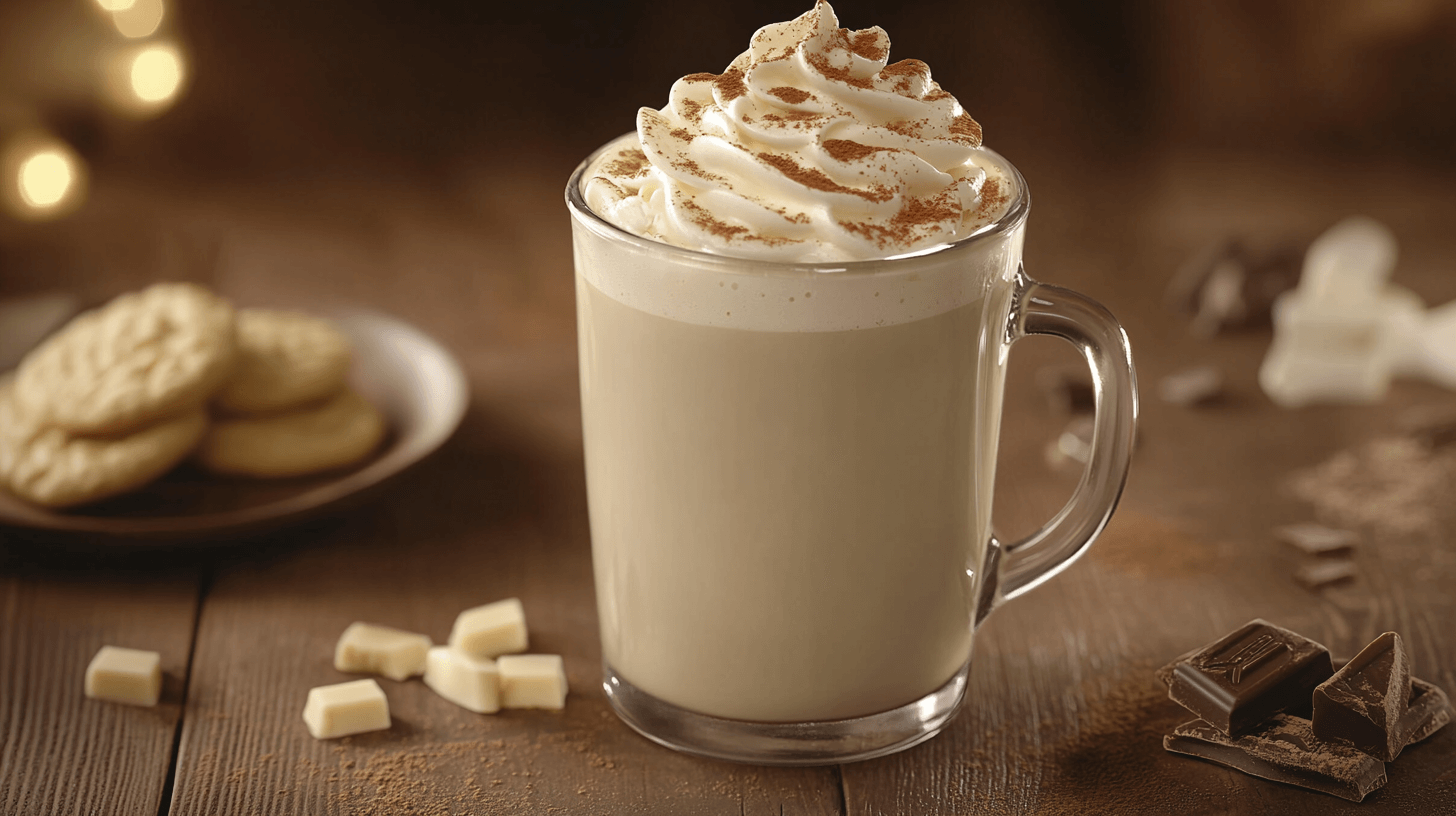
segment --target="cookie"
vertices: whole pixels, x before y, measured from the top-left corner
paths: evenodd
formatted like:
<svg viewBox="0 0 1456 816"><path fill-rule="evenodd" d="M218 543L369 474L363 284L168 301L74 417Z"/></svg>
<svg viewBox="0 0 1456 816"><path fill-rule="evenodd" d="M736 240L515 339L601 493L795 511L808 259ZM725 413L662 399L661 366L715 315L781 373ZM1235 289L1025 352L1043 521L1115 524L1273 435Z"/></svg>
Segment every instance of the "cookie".
<svg viewBox="0 0 1456 816"><path fill-rule="evenodd" d="M165 418L185 414L206 402L230 374L236 353L233 309L227 302L195 284L167 283L116 298L104 306L80 315L24 358L15 380L15 398L29 416L75 435L122 435Z"/></svg>
<svg viewBox="0 0 1456 816"><path fill-rule="evenodd" d="M238 361L232 375L215 397L214 403L226 412L240 414L264 413L295 408L336 394L343 390L351 359L349 339L329 321L301 313L258 309L240 309L237 314Z"/></svg>
<svg viewBox="0 0 1456 816"><path fill-rule="evenodd" d="M208 423L205 410L199 407L123 435L100 437L80 437L56 427L48 427L24 411L15 398L15 388L0 384L0 485L24 500L47 507L59 508L82 504L123 493L150 482L187 457L201 439Z"/></svg>
<svg viewBox="0 0 1456 816"><path fill-rule="evenodd" d="M376 448L384 435L385 427L382 415L368 402L353 390L346 390L317 405L292 411L261 416L221 418L214 422L198 449L196 459L205 468L216 473L268 478L304 475L347 466L365 458Z"/></svg>

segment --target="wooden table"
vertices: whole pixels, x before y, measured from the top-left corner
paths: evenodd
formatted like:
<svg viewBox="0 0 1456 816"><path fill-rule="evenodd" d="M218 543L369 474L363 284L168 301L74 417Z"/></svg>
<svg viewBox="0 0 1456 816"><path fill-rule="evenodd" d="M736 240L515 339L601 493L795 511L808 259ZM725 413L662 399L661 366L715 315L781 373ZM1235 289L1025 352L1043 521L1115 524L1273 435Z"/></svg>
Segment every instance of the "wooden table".
<svg viewBox="0 0 1456 816"><path fill-rule="evenodd" d="M1417 675L1456 692L1456 465L1456 451L1401 448L1403 411L1454 402L1449 391L1402 382L1380 406L1279 411L1258 390L1254 375L1269 338L1265 329L1199 339L1159 303L1170 272L1203 242L1232 233L1257 241L1306 240L1347 213L1366 212L1391 224L1403 243L1397 279L1435 304L1456 298L1456 185L1405 166L1318 166L1291 159L1164 153L1108 168L1032 161L1023 166L1036 194L1026 262L1031 273L1102 299L1128 326L1144 387L1141 443L1121 510L1091 553L1045 587L997 612L980 631L965 709L941 737L895 756L839 767L788 770L699 760L656 747L615 720L601 692L580 438L569 239L560 189L575 157L478 167L453 178L322 178L189 189L117 177L97 185L88 208L61 224L0 233L0 297L59 286L97 299L160 278L200 278L243 304L344 302L377 306L426 328L459 356L469 376L474 402L458 434L436 455L348 514L241 544L154 550L92 542L78 551L0 528L0 813L9 814L676 814L1339 814L1456 813L1456 730L1447 729L1391 765L1388 785L1359 806L1163 752L1160 736L1189 716L1167 699L1152 669L1256 616L1293 628L1348 656L1386 629L1406 637ZM331 668L332 643L349 622L363 618L445 638L459 609L510 595L524 600L536 650L564 654L572 690L565 711L472 715L438 698L421 683L383 681L395 719L390 731L325 742L310 738L300 717L308 688L348 679ZM1042 451L1063 424L1033 385L1038 367L1076 362L1058 343L1033 338L1013 354L997 494L997 527L1009 537L1030 531L1068 496L1076 474L1048 466ZM1358 527L1360 577L1346 586L1313 593L1291 579L1303 557L1272 539L1274 525L1316 519ZM80 680L89 658L105 643L160 650L167 680L162 704L151 710L83 699ZM1155 396L1159 378L1196 362L1219 365L1229 382L1225 402L1196 410L1165 405ZM1355 457L1351 477L1319 471L1312 503L1293 491L1294 476L1338 456Z"/></svg>

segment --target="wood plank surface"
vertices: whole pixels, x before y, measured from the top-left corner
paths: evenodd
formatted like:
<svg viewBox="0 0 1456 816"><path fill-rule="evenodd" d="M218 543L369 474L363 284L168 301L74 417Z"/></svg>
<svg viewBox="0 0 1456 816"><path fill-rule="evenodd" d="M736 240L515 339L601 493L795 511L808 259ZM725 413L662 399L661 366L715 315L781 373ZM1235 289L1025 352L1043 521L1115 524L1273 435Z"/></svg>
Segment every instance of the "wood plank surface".
<svg viewBox="0 0 1456 816"><path fill-rule="evenodd" d="M1227 234L1307 239L1358 204L1391 224L1403 242L1399 279L1434 304L1456 298L1450 186L1378 166L1338 176L1346 191L1320 173L1170 154L1115 174L1130 205L1087 207L1110 175L1043 164L1031 180L1038 199L1026 251L1030 274L1103 299L1129 327L1145 394L1142 440L1123 505L1101 542L1061 577L995 613L979 634L966 708L941 737L892 757L835 768L781 770L696 760L647 743L614 718L602 698L580 447L569 243L560 201L561 172L485 165L459 182L448 206L414 184L336 180L297 189L288 201L247 185L197 195L105 187L71 228L134 240L127 253L108 252L104 242L61 241L74 272L46 284L104 294L145 283L150 273L195 276L194 257L213 257L208 280L241 303L288 305L342 301L381 308L428 329L459 355L471 381L473 405L459 433L441 452L349 514L225 551L209 566L168 812L176 814L611 813L1009 814L1440 813L1456 796L1456 732L1447 729L1390 765L1390 784L1358 807L1162 751L1161 735L1186 717L1151 677L1157 665L1258 615L1304 633L1347 657L1386 628L1406 635L1419 676L1456 690L1456 599L1445 589L1456 576L1456 519L1399 493L1402 461L1370 468L1408 409L1453 403L1449 391L1400 383L1382 406L1277 411L1254 381L1268 330L1197 340L1159 303L1169 271L1202 241ZM178 696L157 720L80 700L79 676L103 635L159 641L170 674L185 672L198 574L172 572L158 591L133 566L92 569L4 567L0 627L0 812L109 812L117 797L155 813L165 784ZM421 631L443 642L459 609L514 594L525 602L536 649L564 654L572 688L566 711L471 715L439 699L419 681L382 681L397 722L391 731L330 742L313 741L300 720L307 689L352 678L331 669L333 642L348 623L360 619ZM1010 537L1028 532L1066 499L1076 475L1046 464L1043 449L1061 423L1033 385L1037 368L1073 362L1054 340L1029 340L1013 353L996 509L997 528ZM1358 580L1317 594L1292 582L1300 556L1270 539L1271 526L1316 518L1361 530ZM1156 402L1156 380L1187 365L1208 362L1225 370L1230 397L1216 406L1184 410ZM1327 470L1300 496L1296 476L1343 456L1391 483L1342 488ZM146 751L81 754L87 734ZM106 255L127 259L102 279L83 274ZM1384 497L1408 503L1383 514L1371 508ZM22 246L24 258L60 250Z"/></svg>
<svg viewBox="0 0 1456 816"><path fill-rule="evenodd" d="M1332 458L1357 456L1355 469L1368 464L1369 446L1412 438L1400 429L1401 418L1419 407L1456 407L1451 393L1422 383L1397 383L1382 405L1280 410L1259 391L1256 371L1269 342L1267 328L1200 341L1158 302L1182 229L1212 239L1229 233L1265 240L1332 223L1347 200L1360 199L1400 234L1404 259L1395 279L1437 305L1456 298L1456 281L1428 259L1456 257L1456 240L1423 214L1451 211L1450 193L1414 182L1395 185L1404 192L1423 188L1422 208L1398 200L1376 172L1354 175L1354 190L1327 191L1327 178L1297 175L1282 188L1320 187L1327 197L1257 202L1259 185L1278 168L1221 167L1223 174L1174 159L1164 166L1174 183L1148 186L1142 217L1080 247L1075 237L1093 228L1074 216L1060 241L1033 222L1028 241L1045 259L1042 275L1106 300L1129 327L1143 391L1140 441L1127 491L1112 524L1086 557L1045 586L995 612L978 635L965 708L943 736L900 754L843 768L847 813L1064 814L1395 814L1456 812L1456 733L1447 728L1388 765L1388 784L1357 805L1163 751L1160 737L1193 716L1169 700L1154 669L1258 616L1327 644L1336 658L1348 658L1384 630L1405 636L1417 675L1450 689L1456 682L1456 597L1447 589L1456 578L1456 504L1456 449L1412 452L1408 464L1428 473L1421 485L1391 469L1341 493L1326 473L1311 503L1291 484ZM1028 370L1063 362L1054 348L1029 347L1013 352L995 510L997 523L1024 533L1049 516L1071 491L1065 474L1049 468L1038 452L1059 423L1032 389ZM1357 578L1349 585L1310 592L1292 579L1307 558L1273 539L1274 526L1314 520L1361 531ZM1226 397L1216 405L1184 409L1157 400L1158 380L1193 364L1217 366L1226 378ZM1185 188L1216 191L1196 202L1181 198ZM1403 509L1421 513L1425 526L1412 526Z"/></svg>
<svg viewBox="0 0 1456 816"><path fill-rule="evenodd" d="M104 571L87 570L83 555L64 567L30 564L13 539L0 548L0 813L16 816L49 816L53 814L155 814L163 801L180 717L199 588L199 574L195 568L168 569L156 564L130 570L113 565ZM86 666L103 644L158 651L164 676L163 696L156 707L131 706L85 698L82 688Z"/></svg>
<svg viewBox="0 0 1456 816"><path fill-rule="evenodd" d="M656 747L615 721L602 694L580 460L550 466L492 429L491 419L477 410L452 445L377 504L376 508L274 560L236 564L224 570L209 594L200 627L172 814L701 813L841 813L835 769L775 770L697 760ZM530 627L532 651L564 654L571 690L565 710L472 714L442 699L419 681L382 680L395 722L389 731L330 741L313 740L300 715L308 688L353 679L332 669L333 644L350 621L365 620L422 632L443 643L458 610L511 596L522 598ZM552 371L570 371L573 350L562 347Z"/></svg>

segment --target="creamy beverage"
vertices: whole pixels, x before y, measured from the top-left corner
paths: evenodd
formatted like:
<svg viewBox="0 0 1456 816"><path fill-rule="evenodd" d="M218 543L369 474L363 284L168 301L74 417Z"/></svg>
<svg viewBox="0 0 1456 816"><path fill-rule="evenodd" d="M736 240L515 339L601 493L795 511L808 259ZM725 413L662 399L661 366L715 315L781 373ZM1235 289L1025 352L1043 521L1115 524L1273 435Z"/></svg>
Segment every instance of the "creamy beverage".
<svg viewBox="0 0 1456 816"><path fill-rule="evenodd" d="M766 26L721 74L692 74L674 83L666 108L639 110L636 131L606 145L577 170L566 193L573 217L585 462L606 695L619 715L642 734L672 747L727 759L794 764L862 759L912 745L943 728L963 698L975 626L993 603L1042 581L1082 551L1110 515L1125 471L1133 401L1131 373L1117 324L1085 298L1025 279L1019 266L1029 198L1017 171L981 144L981 128L915 59L891 63L885 31L841 29L830 5L822 1L793 21ZM1082 345L1116 407L1098 411L1099 435L1086 479L1071 505L1026 550L1007 557L1012 570L999 585L990 517L1006 358L1010 343L1027 332L1055 333Z"/></svg>
<svg viewBox="0 0 1456 816"><path fill-rule="evenodd" d="M645 310L608 295L618 274L643 276L644 269L616 270L586 262L578 279L580 353L591 521L604 657L626 680L670 703L718 717L773 721L826 720L860 716L906 704L944 685L969 659L976 593L966 569L980 564L988 528L1002 370L993 350L1009 306L1008 289L991 296L991 281L1014 271L994 242L980 256L982 285L935 302L929 290L968 275L960 264L927 264L920 280L867 279L859 308L894 315L908 290L925 290L931 312L856 326L832 322L836 308L816 308L815 299L832 299L816 280L801 280L787 289L747 274L698 270L687 286L713 288L725 307L711 322Z"/></svg>
<svg viewBox="0 0 1456 816"><path fill-rule="evenodd" d="M1010 197L1008 174L979 145L980 129L917 61L890 65L883 31L842 31L826 3L793 21L765 28L725 73L693 75L675 84L668 109L640 112L638 131L603 151L587 172L584 193L596 214L654 240L743 258L691 269L679 259L623 258L578 234L579 340L592 534L605 661L625 680L672 705L723 718L788 722L855 718L905 705L945 685L969 659L976 596L970 575L986 543L1002 372L996 350L1006 317L1019 232L988 241L971 256L902 262L896 272L840 269L767 280L757 269L761 260L821 261L892 255L952 239L993 221Z"/></svg>

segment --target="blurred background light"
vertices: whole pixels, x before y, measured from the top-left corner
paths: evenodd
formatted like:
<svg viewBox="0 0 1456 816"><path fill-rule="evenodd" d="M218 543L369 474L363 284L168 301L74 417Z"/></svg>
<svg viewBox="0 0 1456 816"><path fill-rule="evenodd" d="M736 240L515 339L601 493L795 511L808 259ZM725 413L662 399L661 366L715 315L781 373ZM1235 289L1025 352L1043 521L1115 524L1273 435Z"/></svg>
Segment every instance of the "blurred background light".
<svg viewBox="0 0 1456 816"><path fill-rule="evenodd" d="M165 13L163 0L134 0L121 8L112 10L112 19L118 31L127 38L140 38L150 36L158 30ZM104 6L106 2L125 2L125 0L99 0Z"/></svg>
<svg viewBox="0 0 1456 816"><path fill-rule="evenodd" d="M36 153L21 162L18 171L19 192L23 201L35 209L46 209L56 206L66 197L74 182L74 163L60 151L52 149Z"/></svg>
<svg viewBox="0 0 1456 816"><path fill-rule="evenodd" d="M132 60L130 72L131 90L142 103L159 104L164 103L176 96L183 78L182 61L176 48L169 45L154 45L137 52Z"/></svg>
<svg viewBox="0 0 1456 816"><path fill-rule="evenodd" d="M157 115L171 107L177 100L188 78L188 65L181 49L176 43L166 40L155 40L146 44L135 45L112 52L106 59L104 70L106 98L114 111L136 118L145 118Z"/></svg>
<svg viewBox="0 0 1456 816"><path fill-rule="evenodd" d="M103 10L111 12L124 11L130 9L135 4L136 0L97 0L97 3Z"/></svg>
<svg viewBox="0 0 1456 816"><path fill-rule="evenodd" d="M85 168L83 162L67 144L47 133L29 132L11 136L0 153L0 180L3 184L3 202L10 214L25 220L43 220L69 213L84 200Z"/></svg>

